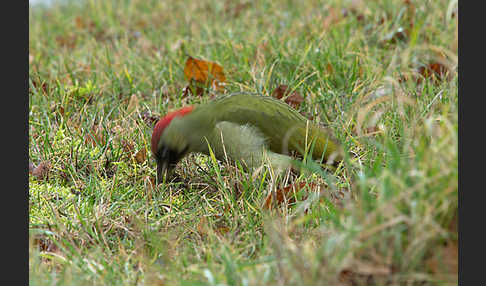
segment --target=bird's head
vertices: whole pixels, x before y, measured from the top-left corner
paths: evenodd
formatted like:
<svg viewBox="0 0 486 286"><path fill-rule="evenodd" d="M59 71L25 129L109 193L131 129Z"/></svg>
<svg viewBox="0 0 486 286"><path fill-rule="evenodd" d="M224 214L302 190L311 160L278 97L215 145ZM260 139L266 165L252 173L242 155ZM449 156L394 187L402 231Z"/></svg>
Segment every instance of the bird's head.
<svg viewBox="0 0 486 286"><path fill-rule="evenodd" d="M191 105L169 113L155 124L151 140L151 150L157 164L157 181L158 183L162 182L163 175L167 172L167 176L171 176L174 169L179 160L180 160L187 154L189 147L187 140L176 128L169 128L174 118L179 117L183 117L191 113L193 109Z"/></svg>

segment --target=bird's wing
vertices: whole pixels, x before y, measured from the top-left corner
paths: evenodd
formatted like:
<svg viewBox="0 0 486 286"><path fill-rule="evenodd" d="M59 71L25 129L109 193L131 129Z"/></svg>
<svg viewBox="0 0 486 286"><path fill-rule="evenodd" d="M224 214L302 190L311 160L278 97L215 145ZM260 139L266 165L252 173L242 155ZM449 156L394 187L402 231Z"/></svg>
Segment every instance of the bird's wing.
<svg viewBox="0 0 486 286"><path fill-rule="evenodd" d="M258 129L265 136L268 146L273 152L285 154L295 151L301 154L305 153L306 145L309 146L311 141L315 140L313 151L313 157L319 160L324 152L324 159L339 149L335 140L331 138L330 132L309 121L295 110L283 102L270 97L243 95L225 97L214 102L212 112L216 114L216 121L226 121L236 123L242 125L248 124Z"/></svg>

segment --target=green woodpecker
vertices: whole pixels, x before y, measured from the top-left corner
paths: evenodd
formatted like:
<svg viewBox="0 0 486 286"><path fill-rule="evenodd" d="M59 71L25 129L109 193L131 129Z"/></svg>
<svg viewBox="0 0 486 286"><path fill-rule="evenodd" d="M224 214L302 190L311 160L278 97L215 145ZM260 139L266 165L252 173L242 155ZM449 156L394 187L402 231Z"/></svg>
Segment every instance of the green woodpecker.
<svg viewBox="0 0 486 286"><path fill-rule="evenodd" d="M234 161L239 161L250 168L258 167L267 161L276 171L282 171L293 166L294 160L288 155L293 151L303 155L306 150L312 149L312 158L327 164L332 164L342 160L342 149L335 139L333 139L329 131L309 121L295 110L283 102L271 97L241 94L223 97L195 107L189 106L167 114L155 125L151 140L151 149L157 163L157 181L160 183L165 172L171 176L176 165L183 157L192 152L197 152L209 155L209 147L213 152L216 158L220 160L230 159Z"/></svg>

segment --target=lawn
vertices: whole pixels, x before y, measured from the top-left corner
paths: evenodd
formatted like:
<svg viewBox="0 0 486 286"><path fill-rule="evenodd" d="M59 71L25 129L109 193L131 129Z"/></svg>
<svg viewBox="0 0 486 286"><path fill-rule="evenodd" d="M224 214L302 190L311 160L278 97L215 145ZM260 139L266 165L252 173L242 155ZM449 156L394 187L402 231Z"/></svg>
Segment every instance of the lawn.
<svg viewBox="0 0 486 286"><path fill-rule="evenodd" d="M458 202L458 143L457 0L323 1L208 1L109 0L105 1L67 1L29 7L29 279L31 285L452 285L458 284L457 214ZM215 160L202 154L192 154L177 164L177 180L154 184L156 165L150 153L151 132L159 117L183 106L203 103L220 96L243 93L273 96L284 86L288 87L282 98L309 119L327 126L344 148L346 157L336 169L315 169L309 161L302 168L314 171L276 176L267 166L249 173L236 162ZM224 69L225 83L220 87L193 88L183 70L190 57L216 63ZM289 191L284 201L274 199L285 190Z"/></svg>

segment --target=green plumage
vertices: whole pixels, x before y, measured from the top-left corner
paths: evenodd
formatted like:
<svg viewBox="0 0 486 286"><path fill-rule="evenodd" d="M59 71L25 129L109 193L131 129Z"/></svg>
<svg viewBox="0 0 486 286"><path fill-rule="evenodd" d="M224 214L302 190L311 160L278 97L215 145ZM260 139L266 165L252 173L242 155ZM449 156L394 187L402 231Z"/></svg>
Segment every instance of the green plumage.
<svg viewBox="0 0 486 286"><path fill-rule="evenodd" d="M243 161L251 167L259 167L266 157L274 167L282 169L291 166L291 158L286 155L293 151L302 155L313 143L312 158L326 163L328 159L335 162L342 160L342 151L336 140L331 136L330 131L308 120L282 101L269 97L250 95L233 95L213 100L207 103L195 107L191 113L181 117L175 117L166 129L161 137L159 144L180 151L208 153L208 142L218 159L224 160L226 156L230 159Z"/></svg>

